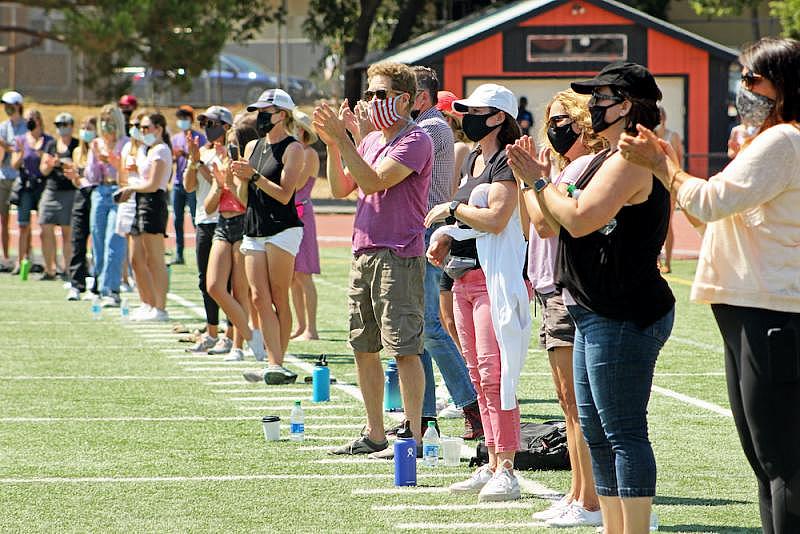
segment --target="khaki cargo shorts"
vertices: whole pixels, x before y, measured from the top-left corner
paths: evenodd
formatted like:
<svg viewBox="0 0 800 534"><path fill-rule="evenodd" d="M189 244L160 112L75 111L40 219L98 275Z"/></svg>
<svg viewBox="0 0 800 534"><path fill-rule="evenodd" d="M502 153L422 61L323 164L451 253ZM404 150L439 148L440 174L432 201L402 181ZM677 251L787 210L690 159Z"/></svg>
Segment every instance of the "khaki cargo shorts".
<svg viewBox="0 0 800 534"><path fill-rule="evenodd" d="M400 258L390 248L376 251L362 254L352 259L348 294L349 316L349 343L354 351L376 353L383 349L386 355L392 357L421 354L423 350L425 257Z"/></svg>

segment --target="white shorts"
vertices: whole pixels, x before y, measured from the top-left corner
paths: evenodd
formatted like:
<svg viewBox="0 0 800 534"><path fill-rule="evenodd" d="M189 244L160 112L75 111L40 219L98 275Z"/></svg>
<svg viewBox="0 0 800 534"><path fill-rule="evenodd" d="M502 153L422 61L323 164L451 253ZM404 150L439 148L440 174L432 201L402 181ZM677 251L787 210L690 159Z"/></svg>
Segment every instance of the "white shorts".
<svg viewBox="0 0 800 534"><path fill-rule="evenodd" d="M289 253L293 256L297 255L303 236L303 227L292 227L271 236L257 237L244 236L240 246L240 251L244 254L252 254L266 252L266 245L270 244L282 249Z"/></svg>

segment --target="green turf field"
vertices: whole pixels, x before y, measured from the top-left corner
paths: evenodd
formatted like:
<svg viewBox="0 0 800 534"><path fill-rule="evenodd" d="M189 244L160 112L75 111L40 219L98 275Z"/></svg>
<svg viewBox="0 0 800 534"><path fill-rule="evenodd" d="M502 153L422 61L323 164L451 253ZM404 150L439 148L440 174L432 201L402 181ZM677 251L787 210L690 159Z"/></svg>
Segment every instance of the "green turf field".
<svg viewBox="0 0 800 534"><path fill-rule="evenodd" d="M420 487L400 492L393 490L393 463L327 456L323 448L355 438L363 422L363 408L347 388L334 388L329 405L306 406L306 441L265 444L259 418L269 412L287 418L293 399L311 399L311 385L270 387L243 382L240 372L255 362L222 364L220 358L187 355L168 325L122 325L117 310L103 310L103 321L92 321L89 302L68 303L60 282L19 281L16 277L0 276L0 532L380 532L426 528L457 532L491 530L545 532L530 516L549 505L543 494L567 489L569 472L525 472L522 501L494 506L476 504L476 497L449 495L443 488L469 474L466 462L459 468L418 469ZM760 532L755 483L738 444L726 397L720 339L708 308L687 302L694 262L675 262L671 281L678 303L675 329L659 360L650 410L650 429L659 469L656 505L662 532ZM342 384L356 381L352 356L346 344L347 311L345 297L349 253L347 248L321 249L324 274L318 278L320 341L291 343L290 352L300 355L288 365L305 377L314 354L329 353L332 373ZM541 420L560 416L544 352L531 349L519 392L524 420ZM173 268L169 311L174 320L199 325L200 299L194 265ZM461 433L462 420L439 421L445 434Z"/></svg>

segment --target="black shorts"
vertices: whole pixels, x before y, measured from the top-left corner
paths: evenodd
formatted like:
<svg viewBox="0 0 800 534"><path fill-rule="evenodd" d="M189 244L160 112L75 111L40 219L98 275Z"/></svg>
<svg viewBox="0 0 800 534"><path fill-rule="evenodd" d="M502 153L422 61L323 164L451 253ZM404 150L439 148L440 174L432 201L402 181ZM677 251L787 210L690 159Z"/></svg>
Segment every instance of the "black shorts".
<svg viewBox="0 0 800 534"><path fill-rule="evenodd" d="M234 244L242 240L244 232L245 216L246 215L242 214L230 218L226 218L220 215L218 219L217 225L213 236L213 240L217 240L224 241L231 244Z"/></svg>
<svg viewBox="0 0 800 534"><path fill-rule="evenodd" d="M163 189L148 193L135 193L136 205L136 212L130 234L137 235L145 233L152 234L161 234L166 237L166 230L168 217L167 198L167 193Z"/></svg>
<svg viewBox="0 0 800 534"><path fill-rule="evenodd" d="M440 286L439 288L440 292L452 292L454 281L448 274L443 272L440 281Z"/></svg>

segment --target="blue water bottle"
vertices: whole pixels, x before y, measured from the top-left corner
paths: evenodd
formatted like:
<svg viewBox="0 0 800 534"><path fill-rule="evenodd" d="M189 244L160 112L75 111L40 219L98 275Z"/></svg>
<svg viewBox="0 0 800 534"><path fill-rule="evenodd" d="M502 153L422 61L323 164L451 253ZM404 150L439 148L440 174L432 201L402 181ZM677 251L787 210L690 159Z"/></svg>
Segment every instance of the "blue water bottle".
<svg viewBox="0 0 800 534"><path fill-rule="evenodd" d="M393 412L402 411L402 403L399 384L399 377L396 360L392 359L389 362L385 372L384 395L384 411L389 412Z"/></svg>
<svg viewBox="0 0 800 534"><path fill-rule="evenodd" d="M416 441L412 438L397 438L394 443L395 486L416 486L416 468L417 452Z"/></svg>
<svg viewBox="0 0 800 534"><path fill-rule="evenodd" d="M320 355L319 359L314 368L312 374L312 388L313 392L312 397L313 402L326 402L330 400L330 371L329 369L326 355Z"/></svg>

